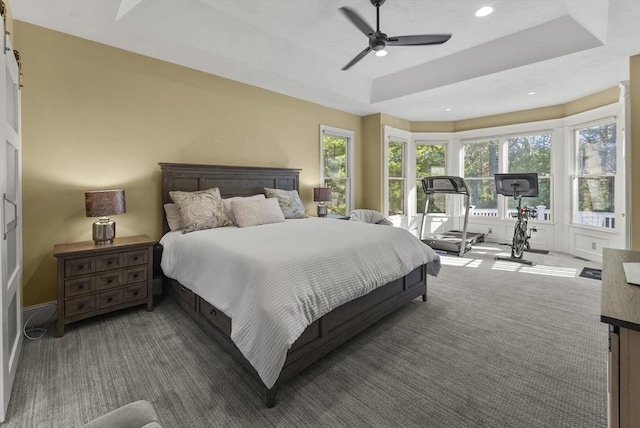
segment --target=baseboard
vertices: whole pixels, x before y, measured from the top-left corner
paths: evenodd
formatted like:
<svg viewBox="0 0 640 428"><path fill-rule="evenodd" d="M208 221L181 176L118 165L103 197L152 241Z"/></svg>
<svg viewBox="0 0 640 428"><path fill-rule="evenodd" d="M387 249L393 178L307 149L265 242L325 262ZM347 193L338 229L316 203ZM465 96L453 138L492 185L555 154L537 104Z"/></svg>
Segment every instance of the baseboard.
<svg viewBox="0 0 640 428"><path fill-rule="evenodd" d="M52 301L23 308L23 324L25 327L28 320L28 327L38 326L56 320L57 312L57 301Z"/></svg>
<svg viewBox="0 0 640 428"><path fill-rule="evenodd" d="M45 323L55 321L57 316L57 301L52 301L27 307L23 307L23 326L26 326L27 320L29 323L29 327L37 326L45 324ZM162 277L156 277L153 281L153 293L155 297L162 294Z"/></svg>

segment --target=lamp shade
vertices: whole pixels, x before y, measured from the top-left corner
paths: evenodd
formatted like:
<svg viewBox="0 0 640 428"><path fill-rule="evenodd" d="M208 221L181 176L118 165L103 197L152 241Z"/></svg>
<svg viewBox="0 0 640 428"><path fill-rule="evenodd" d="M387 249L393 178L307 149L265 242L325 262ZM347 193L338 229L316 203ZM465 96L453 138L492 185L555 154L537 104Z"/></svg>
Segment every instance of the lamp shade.
<svg viewBox="0 0 640 428"><path fill-rule="evenodd" d="M126 212L125 197L125 191L121 189L116 190L107 190L91 191L85 192L85 199L86 217L106 217L113 215L122 214Z"/></svg>
<svg viewBox="0 0 640 428"><path fill-rule="evenodd" d="M324 202L331 201L332 197L332 193L331 188L321 187L313 189L314 193L314 201L317 202Z"/></svg>

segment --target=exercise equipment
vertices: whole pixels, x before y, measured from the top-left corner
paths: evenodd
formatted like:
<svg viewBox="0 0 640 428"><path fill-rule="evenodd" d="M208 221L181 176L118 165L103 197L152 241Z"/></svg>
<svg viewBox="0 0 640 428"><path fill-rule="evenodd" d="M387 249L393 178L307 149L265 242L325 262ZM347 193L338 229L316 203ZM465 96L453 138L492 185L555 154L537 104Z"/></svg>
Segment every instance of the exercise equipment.
<svg viewBox="0 0 640 428"><path fill-rule="evenodd" d="M510 257L496 256L495 259L515 262L535 266L534 262L524 259L523 256L524 251L531 251L529 241L532 232L537 231L535 227L529 227L528 222L529 218L537 218L537 210L526 206L522 207L522 197L538 197L538 178L537 173L506 173L504 174L494 174L495 185L497 194L505 196L511 196L518 201L518 205L517 210L514 216L517 218L514 230L511 247L511 253Z"/></svg>
<svg viewBox="0 0 640 428"><path fill-rule="evenodd" d="M421 224L420 223L419 234L420 240L431 247L436 250L442 250L451 253L457 253L460 257L472 248L472 244L484 239L484 234L467 232L468 219L470 210L470 197L468 189L463 178L455 176L434 176L422 178L422 187L426 197ZM423 238L424 223L426 219L431 196L437 194L452 194L464 196L465 214L463 231L452 231L439 234L433 234L427 238Z"/></svg>

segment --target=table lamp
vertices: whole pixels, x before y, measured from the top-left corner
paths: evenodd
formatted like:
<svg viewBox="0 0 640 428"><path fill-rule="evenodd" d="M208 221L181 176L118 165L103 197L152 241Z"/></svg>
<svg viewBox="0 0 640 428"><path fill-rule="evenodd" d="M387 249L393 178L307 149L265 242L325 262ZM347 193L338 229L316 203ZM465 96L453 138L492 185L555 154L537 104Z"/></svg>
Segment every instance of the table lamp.
<svg viewBox="0 0 640 428"><path fill-rule="evenodd" d="M125 191L121 189L116 190L107 190L89 191L85 192L85 205L87 217L99 217L98 221L93 224L93 240L99 245L112 243L116 233L115 222L109 219L110 215L122 214L126 212L125 197Z"/></svg>
<svg viewBox="0 0 640 428"><path fill-rule="evenodd" d="M331 201L332 197L332 193L331 188L320 187L313 189L314 193L314 201L319 203L317 209L317 213L318 217L327 217L327 208L325 202Z"/></svg>

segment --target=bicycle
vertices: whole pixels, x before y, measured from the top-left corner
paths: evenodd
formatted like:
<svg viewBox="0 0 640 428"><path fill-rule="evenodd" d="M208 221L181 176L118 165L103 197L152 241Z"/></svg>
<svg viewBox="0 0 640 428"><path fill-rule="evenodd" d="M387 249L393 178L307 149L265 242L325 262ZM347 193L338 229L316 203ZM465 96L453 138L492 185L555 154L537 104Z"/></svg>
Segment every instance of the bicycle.
<svg viewBox="0 0 640 428"><path fill-rule="evenodd" d="M514 233L511 248L511 258L518 259L522 259L525 250L530 250L530 245L529 240L531 237L531 231L536 232L538 228L534 227L528 228L528 222L529 218L537 219L537 210L526 206L522 208L521 201L521 197L517 197L518 201L517 213L512 213L512 217L516 217L517 219L514 229Z"/></svg>

